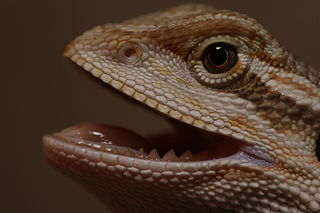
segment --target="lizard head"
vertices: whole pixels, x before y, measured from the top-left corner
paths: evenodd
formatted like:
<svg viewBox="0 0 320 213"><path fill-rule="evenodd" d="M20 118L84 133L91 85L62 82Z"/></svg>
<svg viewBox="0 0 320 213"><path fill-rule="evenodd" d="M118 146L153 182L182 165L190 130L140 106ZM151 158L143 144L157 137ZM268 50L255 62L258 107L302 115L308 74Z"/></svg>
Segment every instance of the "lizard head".
<svg viewBox="0 0 320 213"><path fill-rule="evenodd" d="M44 137L44 149L49 162L84 185L109 207L117 212L160 212L164 210L182 212L208 212L214 209L235 210L242 212L320 212L320 164L316 156L316 143L320 128L319 74L312 68L297 59L285 49L260 25L253 19L235 12L221 11L202 5L188 4L118 23L100 26L88 31L69 44L64 54L74 62L119 91L174 120L175 133L146 139L128 130L95 123L84 123Z"/></svg>

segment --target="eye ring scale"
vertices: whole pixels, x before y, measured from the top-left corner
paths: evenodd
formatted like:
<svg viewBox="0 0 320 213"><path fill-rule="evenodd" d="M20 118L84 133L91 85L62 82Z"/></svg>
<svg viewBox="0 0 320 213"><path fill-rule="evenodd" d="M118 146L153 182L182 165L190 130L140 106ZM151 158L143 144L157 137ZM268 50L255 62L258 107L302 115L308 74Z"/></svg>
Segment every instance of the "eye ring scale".
<svg viewBox="0 0 320 213"><path fill-rule="evenodd" d="M242 87L248 80L249 76L247 74L252 65L251 50L246 43L237 37L228 35L217 35L200 42L189 55L189 60L191 71L193 76L200 84L219 89L236 89Z"/></svg>

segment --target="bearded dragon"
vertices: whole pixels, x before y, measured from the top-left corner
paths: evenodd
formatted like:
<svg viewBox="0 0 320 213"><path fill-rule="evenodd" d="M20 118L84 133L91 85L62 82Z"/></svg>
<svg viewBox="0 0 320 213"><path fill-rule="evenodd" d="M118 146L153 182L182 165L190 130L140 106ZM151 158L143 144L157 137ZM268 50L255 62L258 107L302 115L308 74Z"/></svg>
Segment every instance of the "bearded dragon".
<svg viewBox="0 0 320 213"><path fill-rule="evenodd" d="M291 54L265 29L253 19L236 12L215 9L207 5L187 4L118 23L98 26L78 37L65 48L64 56L120 92L169 118L175 131L145 138L129 130L97 123L82 123L43 137L43 144L45 155L50 164L80 183L90 191L113 212L260 212L313 213L320 212L320 167L317 143L320 127L320 105L319 72Z"/></svg>

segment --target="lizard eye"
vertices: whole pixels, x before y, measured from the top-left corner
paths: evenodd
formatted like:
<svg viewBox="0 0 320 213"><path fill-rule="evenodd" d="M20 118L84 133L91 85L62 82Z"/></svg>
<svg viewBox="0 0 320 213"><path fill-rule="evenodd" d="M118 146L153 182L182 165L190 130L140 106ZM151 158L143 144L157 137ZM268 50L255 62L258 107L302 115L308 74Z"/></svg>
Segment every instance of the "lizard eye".
<svg viewBox="0 0 320 213"><path fill-rule="evenodd" d="M245 42L240 39L239 38L227 35L218 35L204 41L197 45L191 53L189 57L192 73L196 80L202 84L216 88L223 89L234 89L239 88L245 84L249 80L249 75L246 75L251 66L250 49Z"/></svg>
<svg viewBox="0 0 320 213"><path fill-rule="evenodd" d="M223 73L229 70L236 64L237 60L237 51L235 47L226 43L219 42L211 45L206 48L203 53L202 58L203 63L205 68L209 73L216 74Z"/></svg>

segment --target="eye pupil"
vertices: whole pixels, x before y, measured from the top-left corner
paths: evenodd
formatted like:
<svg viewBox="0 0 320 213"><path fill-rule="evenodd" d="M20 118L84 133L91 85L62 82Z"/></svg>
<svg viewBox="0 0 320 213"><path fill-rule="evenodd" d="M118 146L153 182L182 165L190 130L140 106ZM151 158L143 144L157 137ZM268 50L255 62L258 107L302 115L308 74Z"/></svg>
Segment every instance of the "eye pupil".
<svg viewBox="0 0 320 213"><path fill-rule="evenodd" d="M213 74L217 74L226 72L229 70L236 64L237 60L237 52L235 47L226 43L222 42L218 42L210 45L204 51L202 57L203 64L207 71Z"/></svg>
<svg viewBox="0 0 320 213"><path fill-rule="evenodd" d="M227 50L221 46L214 46L211 52L209 52L209 56L208 56L210 61L213 65L220 66L226 63L228 59L229 56Z"/></svg>

